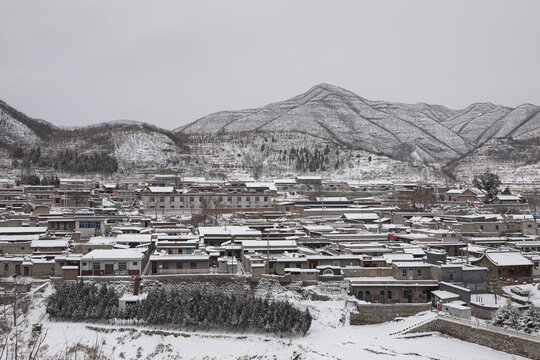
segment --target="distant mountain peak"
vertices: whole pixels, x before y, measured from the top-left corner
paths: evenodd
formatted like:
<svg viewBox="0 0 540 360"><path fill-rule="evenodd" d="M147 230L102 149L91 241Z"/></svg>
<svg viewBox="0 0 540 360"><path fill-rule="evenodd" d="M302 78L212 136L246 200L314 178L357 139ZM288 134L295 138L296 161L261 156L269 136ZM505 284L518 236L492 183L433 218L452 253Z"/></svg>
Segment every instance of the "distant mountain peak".
<svg viewBox="0 0 540 360"><path fill-rule="evenodd" d="M296 132L344 145L406 160L444 163L463 156L496 136L514 136L527 133L527 137L540 136L540 116L536 116L539 108L535 106L522 106L515 109L490 103L475 103L462 110L452 110L444 106L424 103L408 104L393 102L367 100L348 90L332 84L320 83L303 93L285 101L270 104L257 109L220 112L206 116L174 131L189 134L212 134L260 131L267 132Z"/></svg>

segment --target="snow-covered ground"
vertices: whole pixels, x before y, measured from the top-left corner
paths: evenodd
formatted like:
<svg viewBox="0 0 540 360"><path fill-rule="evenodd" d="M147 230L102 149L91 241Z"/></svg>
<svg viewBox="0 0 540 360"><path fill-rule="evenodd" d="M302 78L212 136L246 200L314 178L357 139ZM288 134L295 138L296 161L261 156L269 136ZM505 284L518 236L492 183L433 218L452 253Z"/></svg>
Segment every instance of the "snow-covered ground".
<svg viewBox="0 0 540 360"><path fill-rule="evenodd" d="M520 296L510 291L515 285L503 287L503 291L507 294L513 298L518 299L522 301L527 301L531 303L535 306L540 308L540 289L538 289L538 284L527 284L523 285L519 285L519 287L525 290L529 290L529 296Z"/></svg>
<svg viewBox="0 0 540 360"><path fill-rule="evenodd" d="M437 334L425 336L404 335L389 335L435 316L432 312L421 313L403 320L374 325L358 326L348 325L345 298L337 296L328 301L309 300L294 290L278 291L274 288L270 290L275 297L287 298L300 307L308 307L314 318L311 329L305 337L283 337L264 333L252 334L248 333L187 331L159 328L139 327L131 325L111 325L104 323L79 323L50 320L45 312L45 298L53 291L51 285L47 285L36 293L24 324L20 327L27 338L31 336L31 324L43 323L42 333L46 333L42 355L62 355L68 350L79 350L79 357L87 349L94 347L110 358L143 359L297 359L446 359L523 359L517 356L507 354L484 347Z"/></svg>

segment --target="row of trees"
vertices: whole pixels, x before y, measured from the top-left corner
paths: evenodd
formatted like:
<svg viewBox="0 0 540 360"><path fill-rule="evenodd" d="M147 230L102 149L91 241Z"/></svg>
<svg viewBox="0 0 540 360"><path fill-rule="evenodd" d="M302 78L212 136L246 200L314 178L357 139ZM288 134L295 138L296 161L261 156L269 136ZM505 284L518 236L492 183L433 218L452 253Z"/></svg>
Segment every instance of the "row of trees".
<svg viewBox="0 0 540 360"><path fill-rule="evenodd" d="M508 300L506 304L497 310L492 323L496 326L523 331L530 334L540 332L540 309L531 304L527 310L522 313Z"/></svg>
<svg viewBox="0 0 540 360"><path fill-rule="evenodd" d="M109 175L118 170L118 163L116 158L105 152L94 152L81 154L74 150L66 149L51 155L43 154L40 147L34 147L27 151L22 148L18 147L13 150L11 155L15 160L12 161L13 168L30 169L35 166L47 168L52 168L57 170L82 174L87 173L97 173Z"/></svg>
<svg viewBox="0 0 540 360"><path fill-rule="evenodd" d="M16 182L17 186L22 184L27 185L53 185L58 188L61 182L57 176L45 176L41 177L35 174L24 174L19 178L17 178Z"/></svg>
<svg viewBox="0 0 540 360"><path fill-rule="evenodd" d="M79 282L75 284L63 284L48 298L47 311L53 317L76 320L95 319L125 319L155 325L165 325L183 328L206 329L258 330L286 334L305 334L311 326L312 318L308 310L302 311L285 301L271 301L250 295L230 294L218 288L213 288L205 291L198 288L179 289L174 287L150 289L147 298L136 304L128 307L123 311L118 309L118 296L112 287Z"/></svg>

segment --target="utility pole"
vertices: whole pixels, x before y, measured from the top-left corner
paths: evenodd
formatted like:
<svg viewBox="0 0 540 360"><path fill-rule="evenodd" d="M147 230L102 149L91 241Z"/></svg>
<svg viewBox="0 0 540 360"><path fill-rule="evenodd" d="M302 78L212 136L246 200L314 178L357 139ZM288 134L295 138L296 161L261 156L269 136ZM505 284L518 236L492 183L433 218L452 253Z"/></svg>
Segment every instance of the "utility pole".
<svg viewBox="0 0 540 360"><path fill-rule="evenodd" d="M270 274L269 259L269 234L268 231L266 235L267 239L267 274Z"/></svg>

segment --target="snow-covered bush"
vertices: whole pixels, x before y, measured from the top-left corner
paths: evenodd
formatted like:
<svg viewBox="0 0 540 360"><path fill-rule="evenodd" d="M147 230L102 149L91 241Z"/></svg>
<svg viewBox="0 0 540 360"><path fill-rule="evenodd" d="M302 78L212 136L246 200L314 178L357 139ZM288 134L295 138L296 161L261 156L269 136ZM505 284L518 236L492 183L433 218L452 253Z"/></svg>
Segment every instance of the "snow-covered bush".
<svg viewBox="0 0 540 360"><path fill-rule="evenodd" d="M76 282L78 283L65 283L59 286L53 294L48 298L47 305L47 312L50 316L75 320L98 319L111 319L117 316L119 298L114 288L105 284L98 286L93 283Z"/></svg>
<svg viewBox="0 0 540 360"><path fill-rule="evenodd" d="M518 328L519 324L520 313L518 309L512 304L509 299L506 304L498 309L494 316L493 320L493 324L497 326L502 327L516 329Z"/></svg>
<svg viewBox="0 0 540 360"><path fill-rule="evenodd" d="M523 331L530 334L533 333L540 332L540 312L538 308L531 304L528 310L527 310L521 314L517 308L508 299L508 302L496 312L493 321L494 325L506 328Z"/></svg>
<svg viewBox="0 0 540 360"><path fill-rule="evenodd" d="M131 320L145 324L172 326L181 328L255 330L286 334L305 334L311 326L312 318L308 310L302 312L287 301L271 301L246 293L231 293L219 287L208 287L201 289L194 287L183 288L174 286L166 288L151 288L146 299L121 311L118 310L118 296L113 287L104 284L99 286L92 284L80 282L73 284L63 284L48 298L47 313L54 317L76 320L99 319L111 319L115 318Z"/></svg>
<svg viewBox="0 0 540 360"><path fill-rule="evenodd" d="M519 320L519 329L524 331L529 334L537 332L540 332L540 310L532 304L531 304L528 310L525 311Z"/></svg>
<svg viewBox="0 0 540 360"><path fill-rule="evenodd" d="M137 305L129 308L118 316L127 319L134 319L141 320L148 324L163 325L168 324L184 328L200 328L204 329L221 328L244 330L251 329L277 333L304 334L308 331L312 320L309 311L301 311L288 302L284 301L271 301L246 294L239 295L226 293L218 288L210 288L205 291L194 288L181 291L175 287L166 289L158 288L150 291L147 298Z"/></svg>

